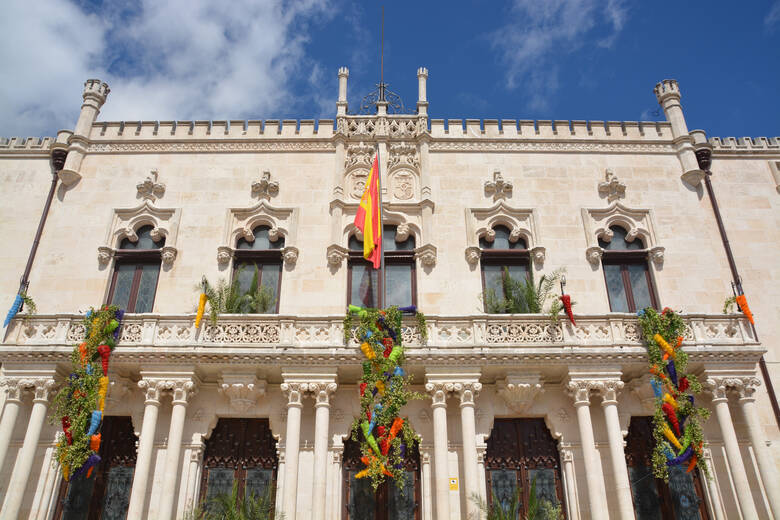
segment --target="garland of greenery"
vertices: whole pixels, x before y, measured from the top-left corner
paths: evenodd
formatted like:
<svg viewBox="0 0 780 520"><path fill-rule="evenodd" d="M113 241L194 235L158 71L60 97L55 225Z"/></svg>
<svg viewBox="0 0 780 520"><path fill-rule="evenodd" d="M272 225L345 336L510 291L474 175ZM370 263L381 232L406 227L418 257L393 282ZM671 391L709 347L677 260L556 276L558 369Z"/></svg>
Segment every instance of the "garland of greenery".
<svg viewBox="0 0 780 520"><path fill-rule="evenodd" d="M370 477L374 490L389 476L400 488L404 485L405 473L403 464L407 447L416 442L416 435L408 421L399 416L400 409L411 399L422 399L421 394L406 389L412 378L407 375L402 367L404 356L401 333L402 312L415 313L420 326L420 334L424 336L426 318L412 306L399 309L394 306L383 310L350 306L344 321L346 338L350 337L354 314L359 318L356 333L362 351L366 358L362 365L363 373L359 388L360 393L361 415L353 420L350 438L359 443L365 468L356 474L356 478Z"/></svg>
<svg viewBox="0 0 780 520"><path fill-rule="evenodd" d="M687 355L680 347L683 340L685 325L680 315L669 308L664 308L660 315L655 309L647 308L637 313L649 356L652 387L656 398L656 409L653 417L655 448L652 456L653 472L657 478L669 479L668 467L687 463L687 473L698 467L707 475L708 471L702 452L704 444L701 424L709 418L709 410L694 405L694 394L701 393L702 387L695 375L687 373Z"/></svg>
<svg viewBox="0 0 780 520"><path fill-rule="evenodd" d="M73 370L67 381L53 399L52 412L50 420L53 424L59 421L63 430L57 444L57 457L61 466L65 480L76 478L85 473L87 478L91 475L93 467L100 462L99 451L101 439L100 429L109 381L107 375L110 353L115 348L124 311L112 305L88 311L83 321L86 329L85 341L74 347L71 357Z"/></svg>

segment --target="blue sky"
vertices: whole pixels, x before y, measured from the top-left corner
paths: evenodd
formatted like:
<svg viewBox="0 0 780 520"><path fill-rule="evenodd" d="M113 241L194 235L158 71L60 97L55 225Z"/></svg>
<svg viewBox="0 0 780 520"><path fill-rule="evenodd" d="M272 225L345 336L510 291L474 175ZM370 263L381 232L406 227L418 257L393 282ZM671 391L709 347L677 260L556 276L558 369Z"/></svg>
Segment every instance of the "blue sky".
<svg viewBox="0 0 780 520"><path fill-rule="evenodd" d="M543 0L468 1L456 2L385 2L385 79L411 109L417 97L416 70L420 65L429 68L428 94L432 118L663 120L651 88L661 79L674 78L680 82L688 128L703 128L711 136L779 136L780 124L780 0L688 2L611 0ZM58 128L72 128L78 115L83 80L93 76L108 81L112 91L99 119L114 120L331 118L335 113L338 66L350 67L349 102L354 109L378 80L381 3L316 0L206 2L201 0L142 0L136 3L94 0L38 0L34 3L9 0L0 23L0 55L5 81L0 82L0 136L54 135Z"/></svg>

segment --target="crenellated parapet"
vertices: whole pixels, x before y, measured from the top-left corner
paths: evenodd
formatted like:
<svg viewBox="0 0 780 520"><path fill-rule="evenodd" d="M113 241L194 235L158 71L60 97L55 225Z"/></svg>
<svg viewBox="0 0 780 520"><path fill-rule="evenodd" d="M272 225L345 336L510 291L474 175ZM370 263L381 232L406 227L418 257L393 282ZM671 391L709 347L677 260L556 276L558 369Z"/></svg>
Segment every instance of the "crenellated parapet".
<svg viewBox="0 0 780 520"><path fill-rule="evenodd" d="M776 155L780 155L780 136L776 137L711 137L708 141L712 147L714 153L735 154L750 152L767 152Z"/></svg>

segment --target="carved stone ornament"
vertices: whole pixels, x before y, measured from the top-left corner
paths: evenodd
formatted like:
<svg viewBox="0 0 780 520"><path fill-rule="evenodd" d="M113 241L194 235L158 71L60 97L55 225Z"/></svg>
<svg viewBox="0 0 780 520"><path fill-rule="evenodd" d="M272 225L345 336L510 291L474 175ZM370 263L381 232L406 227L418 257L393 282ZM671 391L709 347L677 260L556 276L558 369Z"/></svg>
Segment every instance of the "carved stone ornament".
<svg viewBox="0 0 780 520"><path fill-rule="evenodd" d="M240 414L246 413L249 409L256 405L258 399L265 394L266 386L266 382L262 380L258 380L254 374L224 374L219 384L219 391L227 397L230 403L231 410Z"/></svg>
<svg viewBox="0 0 780 520"><path fill-rule="evenodd" d="M437 255L437 251L436 247L430 244L427 244L415 249L415 258L419 260L421 265L424 267L433 267L436 263Z"/></svg>
<svg viewBox="0 0 780 520"><path fill-rule="evenodd" d="M640 239L650 260L659 266L663 263L665 249L658 244L655 229L653 211L649 209L636 209L625 206L620 201L615 201L605 208L583 208L581 212L587 241L586 258L594 265L600 262L603 251L598 242L599 238L607 243L611 241L613 234L610 228L615 225L627 230L626 240L630 242L636 239Z"/></svg>
<svg viewBox="0 0 780 520"><path fill-rule="evenodd" d="M252 182L251 188L252 196L258 196L261 198L269 199L278 194L279 189L279 185L278 181L272 181L270 171L265 169L262 173L260 180Z"/></svg>
<svg viewBox="0 0 780 520"><path fill-rule="evenodd" d="M336 244L332 244L328 246L326 253L328 263L330 266L337 267L341 265L342 261L348 258L348 250L345 248Z"/></svg>
<svg viewBox="0 0 780 520"><path fill-rule="evenodd" d="M158 242L164 238L166 243L161 250L161 257L164 265L170 267L177 257L177 237L181 214L181 210L177 208L159 208L153 205L153 198L146 198L138 207L126 209L114 209L114 214L106 236L104 245L98 247L98 259L99 265L104 266L108 264L116 253L118 246L125 237L132 242L138 241L137 230L145 226L152 226L151 237L153 241Z"/></svg>
<svg viewBox="0 0 780 520"><path fill-rule="evenodd" d="M393 173L391 177L392 193L393 197L399 200L409 200L413 198L415 193L415 176L410 171L404 170Z"/></svg>
<svg viewBox="0 0 780 520"><path fill-rule="evenodd" d="M511 197L513 189L513 185L511 181L505 180L499 170L493 171L493 179L485 181L484 188L486 196L492 196L494 201Z"/></svg>
<svg viewBox="0 0 780 520"><path fill-rule="evenodd" d="M302 407L303 394L307 391L307 387L305 383L293 382L285 382L280 385L280 390L287 399L287 407Z"/></svg>
<svg viewBox="0 0 780 520"><path fill-rule="evenodd" d="M330 397L337 389L337 384L332 381L325 381L323 382L310 382L305 384L306 392L311 394L315 401L315 407L320 406L330 406Z"/></svg>
<svg viewBox="0 0 780 520"><path fill-rule="evenodd" d="M540 375L509 375L502 381L497 381L498 395L502 397L508 407L514 412L519 414L523 414L530 408L533 403L534 399L544 391Z"/></svg>
<svg viewBox="0 0 780 520"><path fill-rule="evenodd" d="M537 246L530 250L530 254L531 258L535 265L539 268L543 265L546 257L546 248L541 246Z"/></svg>
<svg viewBox="0 0 780 520"><path fill-rule="evenodd" d="M188 379L184 379L180 380L167 380L161 383L163 388L171 391L174 404L180 403L181 404L187 404L190 398L196 394L198 389L195 381Z"/></svg>
<svg viewBox="0 0 780 520"><path fill-rule="evenodd" d="M432 407L446 406L446 399L449 393L451 393L455 388L454 384L450 382L445 383L441 382L427 382L425 386L426 392L431 395L432 401Z"/></svg>
<svg viewBox="0 0 780 520"><path fill-rule="evenodd" d="M412 143L402 142L390 144L389 148L388 169L392 169L397 166L402 165L410 167L416 170L419 169L420 161L416 145Z"/></svg>
<svg viewBox="0 0 780 520"><path fill-rule="evenodd" d="M565 383L564 390L573 398L575 407L590 404L590 391L598 388L598 382L596 381L577 379L571 379Z"/></svg>
<svg viewBox="0 0 780 520"><path fill-rule="evenodd" d="M228 208L227 222L222 245L217 248L217 260L220 265L228 264L233 257L237 241L242 238L251 243L255 238L253 231L257 226L267 226L269 239L274 242L283 236L285 240L285 246L282 250L282 256L286 266L293 266L297 261L299 253L297 246L297 225L299 212L298 208L284 208L272 206L265 200L261 200L258 204L247 208Z"/></svg>
<svg viewBox="0 0 780 520"><path fill-rule="evenodd" d="M598 189L599 194L606 196L608 202L612 202L625 196L626 185L618 179L613 170L608 168L605 172L605 181L599 182Z"/></svg>
<svg viewBox="0 0 780 520"><path fill-rule="evenodd" d="M468 405L474 405L475 399L481 390L483 385L478 382L470 381L468 382L455 382L453 386L453 392L457 394L460 399L461 406Z"/></svg>
<svg viewBox="0 0 780 520"><path fill-rule="evenodd" d="M467 236L466 259L469 264L474 265L479 261L479 241L482 237L488 242L492 242L495 238L495 226L504 226L510 230L509 242L515 243L522 238L525 242L537 267L541 267L545 259L545 248L540 245L540 239L536 224L536 211L533 209L515 208L500 199L495 205L489 208L470 208L466 209Z"/></svg>
<svg viewBox="0 0 780 520"><path fill-rule="evenodd" d="M350 170L356 167L363 167L370 168L372 160L376 150L375 145L367 143L362 142L350 144L346 149L345 170Z"/></svg>
<svg viewBox="0 0 780 520"><path fill-rule="evenodd" d="M368 170L355 170L350 174L348 184L349 182L349 194L352 199L360 200L364 192L366 183L368 178Z"/></svg>
<svg viewBox="0 0 780 520"><path fill-rule="evenodd" d="M158 182L158 169L152 169L149 176L143 181L136 186L138 195L145 200L155 201L163 196L166 188L164 184Z"/></svg>
<svg viewBox="0 0 780 520"><path fill-rule="evenodd" d="M12 377L3 377L0 381L0 386L6 394L5 402L20 402L23 391L25 387L22 383L24 379Z"/></svg>
<svg viewBox="0 0 780 520"><path fill-rule="evenodd" d="M219 246L217 252L217 261L220 266L228 264L232 259L234 255L235 250L231 247L225 246Z"/></svg>
<svg viewBox="0 0 780 520"><path fill-rule="evenodd" d="M472 246L466 248L465 252L465 256L466 260L469 265L475 265L479 262L481 255L481 248Z"/></svg>
<svg viewBox="0 0 780 520"><path fill-rule="evenodd" d="M598 381L594 387L594 389L600 392L602 396L602 405L615 404L617 403L617 397L620 390L624 387L625 383L621 380L606 380L602 381Z"/></svg>
<svg viewBox="0 0 780 520"><path fill-rule="evenodd" d="M291 246L287 246L282 250L282 254L285 265L292 266L296 264L298 258L299 252L298 248Z"/></svg>

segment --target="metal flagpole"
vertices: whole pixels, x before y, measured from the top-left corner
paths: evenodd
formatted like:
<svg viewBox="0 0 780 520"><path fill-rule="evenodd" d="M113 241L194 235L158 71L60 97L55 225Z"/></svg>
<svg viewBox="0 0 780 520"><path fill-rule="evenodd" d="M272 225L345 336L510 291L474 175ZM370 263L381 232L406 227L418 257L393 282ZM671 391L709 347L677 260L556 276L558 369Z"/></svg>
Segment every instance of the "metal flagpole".
<svg viewBox="0 0 780 520"><path fill-rule="evenodd" d="M379 223L380 237L379 245L380 249L380 258L381 262L380 267L380 285L381 289L379 295L378 308L384 308L386 301L385 251L384 246L384 232L383 228L384 222L382 201L381 174L380 166L381 162L379 154L379 147L377 142L376 154L377 160L377 172L378 202L380 221Z"/></svg>

